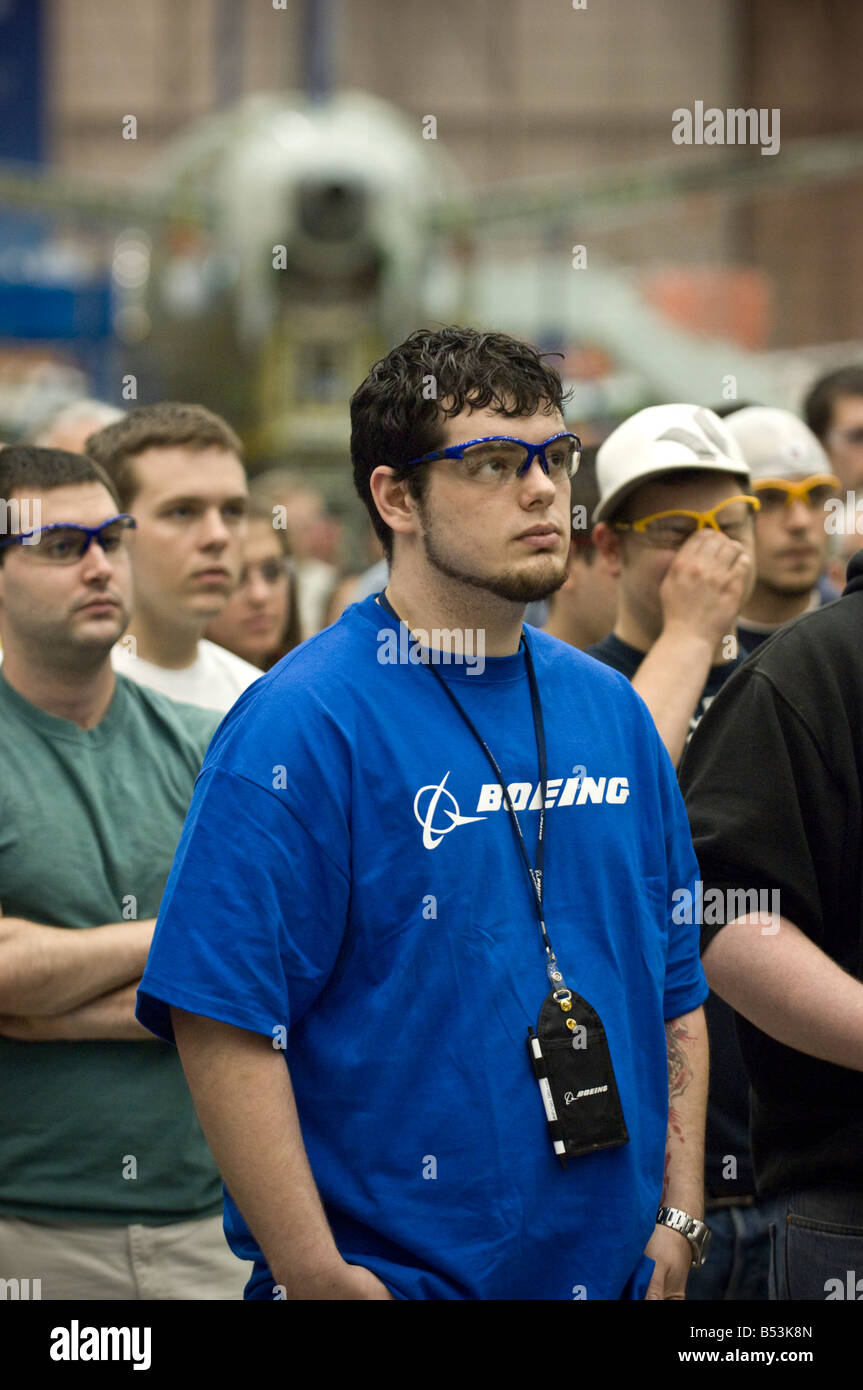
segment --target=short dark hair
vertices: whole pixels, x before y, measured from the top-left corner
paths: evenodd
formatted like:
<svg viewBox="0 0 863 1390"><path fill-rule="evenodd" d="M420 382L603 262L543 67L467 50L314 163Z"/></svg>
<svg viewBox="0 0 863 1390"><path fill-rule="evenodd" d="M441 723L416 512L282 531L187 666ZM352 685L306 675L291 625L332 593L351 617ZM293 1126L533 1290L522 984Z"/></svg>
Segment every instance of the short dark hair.
<svg viewBox="0 0 863 1390"><path fill-rule="evenodd" d="M841 396L863 396L863 366L847 366L828 373L818 379L810 389L803 403L804 417L807 425L822 443L831 427L834 405L837 398Z"/></svg>
<svg viewBox="0 0 863 1390"><path fill-rule="evenodd" d="M10 502L13 493L40 493L62 487L96 482L104 487L111 497L119 512L123 511L117 491L111 479L101 467L90 458L62 449L29 445L11 445L0 450L0 506L3 512L4 535L9 531ZM0 564L8 548L0 547Z"/></svg>
<svg viewBox="0 0 863 1390"><path fill-rule="evenodd" d="M424 495L428 476L427 466L404 467L407 461L442 447L442 423L467 408L482 409L489 407L510 418L563 409L565 398L559 373L545 362L538 350L503 333L451 326L438 329L418 329L376 364L351 398L351 454L355 487L366 508L388 559L392 556L393 534L380 515L370 492L370 474L381 464L392 466L398 479L407 479L411 495L420 501Z"/></svg>
<svg viewBox="0 0 863 1390"><path fill-rule="evenodd" d="M197 404L165 402L135 408L121 419L89 436L85 445L87 454L100 464L113 479L124 508L128 510L140 485L133 467L135 458L149 449L184 447L194 451L216 448L242 456L242 444L238 436L220 416Z"/></svg>

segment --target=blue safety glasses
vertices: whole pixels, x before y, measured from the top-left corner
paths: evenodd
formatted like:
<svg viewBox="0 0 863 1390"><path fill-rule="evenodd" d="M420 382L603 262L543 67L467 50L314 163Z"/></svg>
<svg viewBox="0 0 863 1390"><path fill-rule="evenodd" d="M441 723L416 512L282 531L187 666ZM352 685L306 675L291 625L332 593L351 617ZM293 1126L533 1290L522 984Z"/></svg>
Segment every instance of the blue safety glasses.
<svg viewBox="0 0 863 1390"><path fill-rule="evenodd" d="M534 458L538 456L543 472L555 482L565 479L570 480L577 470L582 450L581 442L575 433L564 432L553 436L539 444L532 444L517 438L508 436L486 437L447 447L408 461L406 467L445 459L453 461L459 474L469 480L488 485L498 485L522 476L529 470Z"/></svg>
<svg viewBox="0 0 863 1390"><path fill-rule="evenodd" d="M12 536L0 541L0 548L16 545L26 546L27 553L38 562L56 564L72 564L83 558L94 540L107 556L116 553L128 542L130 532L136 528L135 518L128 514L119 514L94 527L71 523L56 523Z"/></svg>

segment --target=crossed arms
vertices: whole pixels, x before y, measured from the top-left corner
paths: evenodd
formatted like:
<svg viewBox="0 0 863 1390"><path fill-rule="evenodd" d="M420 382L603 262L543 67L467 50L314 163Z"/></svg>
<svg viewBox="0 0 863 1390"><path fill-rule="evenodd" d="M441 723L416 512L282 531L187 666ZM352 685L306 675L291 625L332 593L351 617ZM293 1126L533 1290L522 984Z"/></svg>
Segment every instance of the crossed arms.
<svg viewBox="0 0 863 1390"><path fill-rule="evenodd" d="M149 951L155 920L114 923L82 930L44 926L21 918L0 916L0 1035L24 1042L98 1040L158 1041L134 1016L136 991Z"/></svg>

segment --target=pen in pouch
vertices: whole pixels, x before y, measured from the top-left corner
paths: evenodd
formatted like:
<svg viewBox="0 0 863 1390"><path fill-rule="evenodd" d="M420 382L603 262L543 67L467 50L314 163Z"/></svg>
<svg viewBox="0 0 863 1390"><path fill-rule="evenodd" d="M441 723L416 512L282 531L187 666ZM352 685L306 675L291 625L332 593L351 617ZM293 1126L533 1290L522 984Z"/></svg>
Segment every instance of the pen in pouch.
<svg viewBox="0 0 863 1390"><path fill-rule="evenodd" d="M555 1153L559 1158L563 1169L567 1168L566 1150L561 1128L547 1078L547 1067L540 1043L532 1027L528 1027L527 1043L530 1060L541 1093L548 1129Z"/></svg>

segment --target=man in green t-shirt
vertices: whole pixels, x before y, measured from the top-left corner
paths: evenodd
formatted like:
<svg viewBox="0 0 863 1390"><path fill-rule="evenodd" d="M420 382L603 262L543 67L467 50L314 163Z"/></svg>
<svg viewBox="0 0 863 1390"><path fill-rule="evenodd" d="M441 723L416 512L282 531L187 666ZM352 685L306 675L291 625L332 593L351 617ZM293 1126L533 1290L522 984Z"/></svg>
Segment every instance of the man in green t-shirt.
<svg viewBox="0 0 863 1390"><path fill-rule="evenodd" d="M197 772L218 715L168 699L113 673L110 650L129 622L132 588L130 556L135 524L121 512L113 484L96 464L63 450L16 446L0 451L0 769L0 1278L20 1296L48 1299L239 1299L248 1274L221 1234L221 1181L204 1141L175 1049L159 1042L134 1019L135 998L161 898Z"/></svg>

